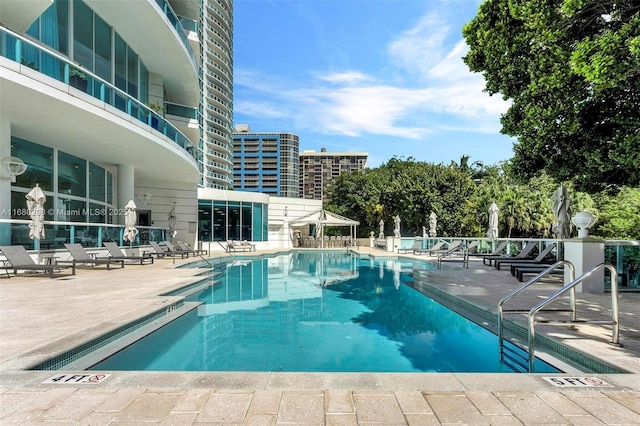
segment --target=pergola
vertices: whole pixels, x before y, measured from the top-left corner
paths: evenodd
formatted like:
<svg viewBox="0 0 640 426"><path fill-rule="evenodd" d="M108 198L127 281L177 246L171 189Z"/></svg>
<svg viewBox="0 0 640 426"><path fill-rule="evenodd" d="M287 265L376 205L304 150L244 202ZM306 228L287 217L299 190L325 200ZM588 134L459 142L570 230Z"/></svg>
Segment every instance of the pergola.
<svg viewBox="0 0 640 426"><path fill-rule="evenodd" d="M324 226L350 226L350 233L351 241L354 241L356 234L356 228L359 222L322 209L292 220L288 223L293 227L314 224L318 228L317 235L320 239L322 249L324 246Z"/></svg>

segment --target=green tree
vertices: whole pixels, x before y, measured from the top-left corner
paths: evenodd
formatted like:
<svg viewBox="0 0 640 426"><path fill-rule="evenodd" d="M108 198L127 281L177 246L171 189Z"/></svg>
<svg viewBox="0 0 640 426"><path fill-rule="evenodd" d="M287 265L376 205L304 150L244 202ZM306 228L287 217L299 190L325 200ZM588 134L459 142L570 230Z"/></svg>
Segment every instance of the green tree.
<svg viewBox="0 0 640 426"><path fill-rule="evenodd" d="M463 34L470 49L464 60L472 71L484 73L487 93L501 95L512 104L501 119L503 133L516 137L512 167L523 183L543 169L559 182L573 181L578 189L594 192L605 188L640 184L640 175L637 168L640 163L640 74L638 66L640 59L640 7L635 0L486 0L480 7L477 16L463 28Z"/></svg>
<svg viewBox="0 0 640 426"><path fill-rule="evenodd" d="M640 188L632 188L626 187L614 196L604 193L599 195L599 212L597 215L597 222L592 233L593 235L608 239L640 239Z"/></svg>

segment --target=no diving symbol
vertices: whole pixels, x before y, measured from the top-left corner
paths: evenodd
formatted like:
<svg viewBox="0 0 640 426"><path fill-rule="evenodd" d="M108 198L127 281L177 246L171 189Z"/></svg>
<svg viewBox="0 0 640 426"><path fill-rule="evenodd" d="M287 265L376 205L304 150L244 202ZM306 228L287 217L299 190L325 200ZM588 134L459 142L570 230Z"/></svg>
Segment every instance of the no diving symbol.
<svg viewBox="0 0 640 426"><path fill-rule="evenodd" d="M96 383L106 378L106 375L102 374L103 375L95 375L89 378L88 381L94 383Z"/></svg>

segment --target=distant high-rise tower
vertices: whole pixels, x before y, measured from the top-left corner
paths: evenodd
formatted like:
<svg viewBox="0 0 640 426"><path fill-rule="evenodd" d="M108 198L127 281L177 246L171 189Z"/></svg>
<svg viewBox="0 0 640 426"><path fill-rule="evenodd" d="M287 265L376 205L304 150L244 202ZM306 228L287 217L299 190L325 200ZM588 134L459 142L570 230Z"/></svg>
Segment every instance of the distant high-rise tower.
<svg viewBox="0 0 640 426"><path fill-rule="evenodd" d="M301 153L299 162L300 176L300 194L301 198L310 199L322 199L324 205L328 200L328 196L327 189L332 179L343 173L365 169L367 162L368 154L360 152L328 152L323 147L320 153L312 150L306 150Z"/></svg>
<svg viewBox="0 0 640 426"><path fill-rule="evenodd" d="M233 0L201 0L201 17L198 35L200 40L201 58L201 124L200 128L203 157L200 163L201 177L200 186L221 189L227 189L233 187L233 148L232 144L233 84Z"/></svg>
<svg viewBox="0 0 640 426"><path fill-rule="evenodd" d="M234 189L252 192L259 192L282 197L299 198L299 169L298 165L299 157L299 137L293 133L277 132L251 132L247 124L237 125L233 135L234 143Z"/></svg>

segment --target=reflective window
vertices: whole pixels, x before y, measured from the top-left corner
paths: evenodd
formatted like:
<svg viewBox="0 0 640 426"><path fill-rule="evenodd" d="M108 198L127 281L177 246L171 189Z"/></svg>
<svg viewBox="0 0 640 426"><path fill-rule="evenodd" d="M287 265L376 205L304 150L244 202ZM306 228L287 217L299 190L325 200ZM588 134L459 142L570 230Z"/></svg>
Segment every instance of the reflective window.
<svg viewBox="0 0 640 426"><path fill-rule="evenodd" d="M201 241L211 241L212 233L212 205L211 201L198 201L198 239Z"/></svg>
<svg viewBox="0 0 640 426"><path fill-rule="evenodd" d="M253 227L252 225L253 236L252 240L257 241L263 241L262 228L262 216L263 205L259 203L255 203L253 206Z"/></svg>
<svg viewBox="0 0 640 426"><path fill-rule="evenodd" d="M228 205L227 235L227 239L232 240L241 240L240 231L240 202L229 202Z"/></svg>
<svg viewBox="0 0 640 426"><path fill-rule="evenodd" d="M53 191L53 149L18 138L12 137L11 142L11 155L21 159L27 166L26 172L16 178L15 186L26 188L30 188L34 187L36 183L45 191Z"/></svg>
<svg viewBox="0 0 640 426"><path fill-rule="evenodd" d="M59 193L72 195L80 197L86 197L86 161L79 158L63 152L59 152L58 157L58 191Z"/></svg>
<svg viewBox="0 0 640 426"><path fill-rule="evenodd" d="M105 201L105 170L101 167L93 163L89 163L89 198L94 200Z"/></svg>
<svg viewBox="0 0 640 426"><path fill-rule="evenodd" d="M110 172L106 172L107 186L107 197L106 201L109 205L113 204L113 176Z"/></svg>
<svg viewBox="0 0 640 426"><path fill-rule="evenodd" d="M252 240L252 234L251 230L252 224L252 203L244 202L242 204L242 214L241 221L242 225L241 234L241 238L239 239L246 240Z"/></svg>
<svg viewBox="0 0 640 426"><path fill-rule="evenodd" d="M73 1L73 20L74 24L73 33L73 48L74 46L73 56L74 60L83 67L92 71L94 70L93 61L94 30L93 19L93 12L86 4L81 1Z"/></svg>
<svg viewBox="0 0 640 426"><path fill-rule="evenodd" d="M214 202L213 209L213 239L216 241L223 241L227 240L226 225L227 218L226 207L226 202Z"/></svg>

